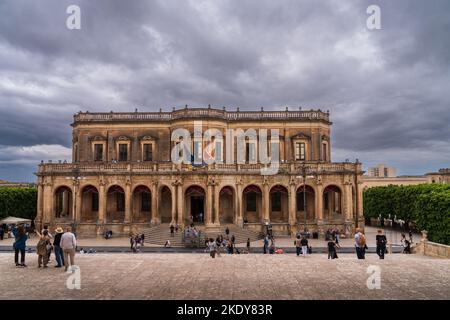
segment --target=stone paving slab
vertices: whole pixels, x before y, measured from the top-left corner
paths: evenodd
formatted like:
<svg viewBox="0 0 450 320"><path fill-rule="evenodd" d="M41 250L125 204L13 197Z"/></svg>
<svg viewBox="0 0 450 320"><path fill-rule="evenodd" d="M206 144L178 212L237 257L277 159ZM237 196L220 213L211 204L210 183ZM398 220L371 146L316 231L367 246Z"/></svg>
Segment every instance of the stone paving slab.
<svg viewBox="0 0 450 320"><path fill-rule="evenodd" d="M266 299L270 300L283 299L450 299L450 260L433 258L417 255L388 255L385 260L379 260L376 255L368 255L366 260L357 260L354 254L341 254L337 260L328 260L325 254L316 254L305 258L292 255L224 255L214 260L206 254L121 254L78 254L75 259L81 270L81 290L69 290L66 286L66 279L71 275L51 266L46 269L37 269L37 254L27 254L28 268L16 268L13 263L13 253L0 253L0 299L245 299ZM368 290L366 283L369 275L366 268L371 265L379 266L381 270L381 289Z"/></svg>

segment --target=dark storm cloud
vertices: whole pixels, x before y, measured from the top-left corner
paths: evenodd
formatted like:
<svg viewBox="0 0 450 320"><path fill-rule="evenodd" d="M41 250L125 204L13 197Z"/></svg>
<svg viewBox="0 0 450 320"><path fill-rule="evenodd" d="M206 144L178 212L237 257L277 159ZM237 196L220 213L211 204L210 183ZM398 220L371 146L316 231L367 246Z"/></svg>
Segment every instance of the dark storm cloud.
<svg viewBox="0 0 450 320"><path fill-rule="evenodd" d="M397 165L400 173L422 173L447 165L450 157L450 89L450 22L448 15L450 4L447 0L429 2L419 1L273 1L109 1L49 0L43 1L5 0L0 5L0 164L12 166L48 158L65 158L70 152L72 115L77 111L144 110L170 109L174 106L225 106L244 109L297 107L330 109L332 113L334 161L358 157L366 164L381 162ZM381 5L382 30L369 31L366 27L366 8L371 4ZM66 7L74 3L81 7L82 30L66 29Z"/></svg>

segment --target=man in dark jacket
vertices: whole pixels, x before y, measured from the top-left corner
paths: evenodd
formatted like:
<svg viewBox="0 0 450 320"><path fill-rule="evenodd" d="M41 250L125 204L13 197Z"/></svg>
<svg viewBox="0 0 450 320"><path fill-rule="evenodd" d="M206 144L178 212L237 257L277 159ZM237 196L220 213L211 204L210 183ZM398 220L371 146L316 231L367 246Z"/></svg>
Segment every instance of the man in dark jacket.
<svg viewBox="0 0 450 320"><path fill-rule="evenodd" d="M61 268L64 264L64 257L62 249L60 245L61 239L62 236L64 232L62 228L58 227L55 231L54 241L53 244L55 257L57 264L54 268Z"/></svg>

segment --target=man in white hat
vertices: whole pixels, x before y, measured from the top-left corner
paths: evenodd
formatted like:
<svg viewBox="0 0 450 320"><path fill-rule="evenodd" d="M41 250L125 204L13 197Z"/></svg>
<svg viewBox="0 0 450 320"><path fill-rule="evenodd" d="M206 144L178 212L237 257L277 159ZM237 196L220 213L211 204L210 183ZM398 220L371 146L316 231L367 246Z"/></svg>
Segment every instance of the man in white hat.
<svg viewBox="0 0 450 320"><path fill-rule="evenodd" d="M55 230L54 243L53 241L54 251L55 257L57 264L54 268L59 268L63 266L64 264L64 258L63 251L60 244L61 240L61 238L64 232L62 228L58 226Z"/></svg>

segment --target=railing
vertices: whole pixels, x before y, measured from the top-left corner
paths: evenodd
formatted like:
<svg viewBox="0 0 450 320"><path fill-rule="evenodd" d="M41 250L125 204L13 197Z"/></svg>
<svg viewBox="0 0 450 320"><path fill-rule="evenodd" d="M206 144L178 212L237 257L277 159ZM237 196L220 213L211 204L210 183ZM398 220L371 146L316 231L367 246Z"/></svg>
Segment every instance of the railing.
<svg viewBox="0 0 450 320"><path fill-rule="evenodd" d="M80 112L74 115L74 122L98 122L121 121L166 121L189 118L213 118L222 119L227 121L248 120L295 120L299 121L312 120L321 120L329 122L329 113L320 110L300 111L230 111L208 108L186 108L169 112L131 112L127 113L119 112L100 113Z"/></svg>
<svg viewBox="0 0 450 320"><path fill-rule="evenodd" d="M115 173L125 172L134 173L172 172L176 173L181 172L197 171L220 172L233 172L252 173L259 172L261 169L270 167L270 165L260 164L213 164L202 167L196 167L189 164L174 164L170 162L125 162L121 163L105 162L88 162L86 163L40 163L38 170L38 174L64 173ZM347 162L340 163L305 162L306 174L317 174L339 172L353 172L357 169L360 170L360 164ZM303 169L303 164L296 162L279 163L279 172L290 173L300 173ZM359 165L359 168L354 167Z"/></svg>

